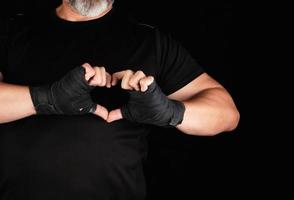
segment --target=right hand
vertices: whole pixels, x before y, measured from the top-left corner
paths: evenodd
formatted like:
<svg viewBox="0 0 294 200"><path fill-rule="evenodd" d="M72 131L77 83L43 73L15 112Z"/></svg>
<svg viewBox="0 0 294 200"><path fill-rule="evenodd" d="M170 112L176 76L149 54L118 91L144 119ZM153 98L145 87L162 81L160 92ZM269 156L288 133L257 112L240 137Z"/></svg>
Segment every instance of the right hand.
<svg viewBox="0 0 294 200"><path fill-rule="evenodd" d="M92 100L90 94L91 90L93 90L95 86L103 87L108 85L109 86L111 82L104 68L100 68L96 67L92 68L89 64L84 64L83 66L77 67L72 70L65 75L61 80L57 81L52 84L48 86L30 87L30 91L33 103L38 114L54 114L75 115L79 115L83 114L92 113L101 117L106 120L108 115L107 109L102 106L95 104Z"/></svg>

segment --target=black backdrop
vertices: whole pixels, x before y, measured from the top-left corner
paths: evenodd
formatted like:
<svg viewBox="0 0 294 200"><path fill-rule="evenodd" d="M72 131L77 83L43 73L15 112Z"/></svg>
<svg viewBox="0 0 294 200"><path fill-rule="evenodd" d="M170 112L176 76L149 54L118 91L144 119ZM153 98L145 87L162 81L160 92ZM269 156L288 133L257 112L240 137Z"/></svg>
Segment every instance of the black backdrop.
<svg viewBox="0 0 294 200"><path fill-rule="evenodd" d="M148 161L145 166L148 185L148 199L166 199L170 198L179 199L197 199L204 195L208 198L213 195L219 195L228 197L232 197L235 192L241 189L240 184L246 169L242 168L243 161L241 125L236 131L229 133L224 133L218 136L211 138L207 138L183 135L175 130L162 131L156 134L156 130L150 135L149 140L150 147L149 152ZM145 23L160 27L161 30L171 33L176 39L182 43L206 70L212 76L220 82L229 90L241 111L240 92L237 83L238 62L234 62L232 51L232 38L234 30L232 23L232 3L223 0L215 1L205 0L191 1L147 0L143 1L129 0L116 0L116 6L125 6L136 18ZM13 1L9 1L8 9L3 9L0 15L7 16L22 12L37 13L52 9L59 4L60 0L17 0Z"/></svg>

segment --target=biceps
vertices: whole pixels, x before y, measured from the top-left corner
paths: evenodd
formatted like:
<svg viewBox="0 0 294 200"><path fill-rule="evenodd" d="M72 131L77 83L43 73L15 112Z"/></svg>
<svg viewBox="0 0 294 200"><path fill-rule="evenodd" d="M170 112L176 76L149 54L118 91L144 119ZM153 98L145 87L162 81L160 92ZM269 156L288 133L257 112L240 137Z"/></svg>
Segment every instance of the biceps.
<svg viewBox="0 0 294 200"><path fill-rule="evenodd" d="M184 101L191 98L202 91L207 89L216 88L223 88L220 83L219 83L211 77L206 73L203 74L196 78L188 84L179 90L168 96L168 98L180 101Z"/></svg>

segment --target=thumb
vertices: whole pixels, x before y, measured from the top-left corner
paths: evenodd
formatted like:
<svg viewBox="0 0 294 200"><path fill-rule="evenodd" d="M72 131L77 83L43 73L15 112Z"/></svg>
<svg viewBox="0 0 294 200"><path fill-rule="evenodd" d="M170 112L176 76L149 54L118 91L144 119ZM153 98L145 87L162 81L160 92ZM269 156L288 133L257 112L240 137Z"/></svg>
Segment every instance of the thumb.
<svg viewBox="0 0 294 200"><path fill-rule="evenodd" d="M109 112L107 120L108 124L109 123L119 120L123 119L123 118L122 114L121 109L117 109L115 110L111 110L113 111Z"/></svg>
<svg viewBox="0 0 294 200"><path fill-rule="evenodd" d="M93 114L102 118L105 120L109 119L108 118L108 110L104 107L98 104L97 104L95 112L93 112Z"/></svg>

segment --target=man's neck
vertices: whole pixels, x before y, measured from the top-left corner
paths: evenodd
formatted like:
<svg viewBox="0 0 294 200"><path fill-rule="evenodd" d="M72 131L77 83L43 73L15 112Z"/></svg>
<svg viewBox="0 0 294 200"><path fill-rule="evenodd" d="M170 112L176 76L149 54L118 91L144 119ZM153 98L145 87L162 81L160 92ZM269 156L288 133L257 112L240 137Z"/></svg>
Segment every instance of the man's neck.
<svg viewBox="0 0 294 200"><path fill-rule="evenodd" d="M77 22L82 21L87 21L97 19L102 17L108 13L112 8L112 6L109 7L109 8L99 15L94 17L91 17L83 16L77 13L68 5L64 3L63 2L56 10L56 15L62 19L69 21Z"/></svg>

